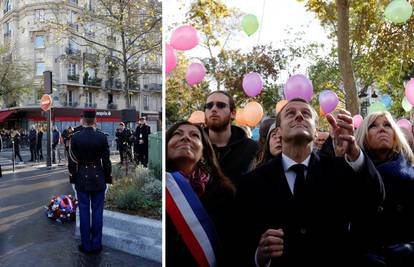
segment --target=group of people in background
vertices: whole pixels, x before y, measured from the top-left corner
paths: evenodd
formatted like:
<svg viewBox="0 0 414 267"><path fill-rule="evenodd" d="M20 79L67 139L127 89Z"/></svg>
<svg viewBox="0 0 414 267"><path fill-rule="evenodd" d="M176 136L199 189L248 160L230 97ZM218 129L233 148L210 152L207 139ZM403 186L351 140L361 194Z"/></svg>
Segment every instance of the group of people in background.
<svg viewBox="0 0 414 267"><path fill-rule="evenodd" d="M292 98L279 112L275 118L262 122L259 142L250 139L241 128L231 124L236 115L233 98L224 91L213 91L205 101L205 125L196 125L186 121L176 123L168 129L166 136L166 211L166 262L168 266L314 266L380 266L403 267L414 266L414 156L409 140L413 133L400 128L388 112L375 112L368 115L358 129L354 129L351 114L345 110L326 115L330 132L319 131L317 127L318 114L306 100Z"/></svg>
<svg viewBox="0 0 414 267"><path fill-rule="evenodd" d="M137 128L133 131L127 127L124 122L121 122L116 130L116 138L117 146L120 156L120 162L121 164L128 160L133 161L138 165L140 164L147 168L148 160L148 136L150 135L151 131L150 127L147 123L145 117L141 117L138 122Z"/></svg>

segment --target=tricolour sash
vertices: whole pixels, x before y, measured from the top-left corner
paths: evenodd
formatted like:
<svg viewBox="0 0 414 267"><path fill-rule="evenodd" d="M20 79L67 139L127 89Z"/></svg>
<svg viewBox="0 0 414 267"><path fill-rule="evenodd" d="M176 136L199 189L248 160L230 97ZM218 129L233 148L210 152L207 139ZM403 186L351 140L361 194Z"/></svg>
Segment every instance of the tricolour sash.
<svg viewBox="0 0 414 267"><path fill-rule="evenodd" d="M199 265L202 267L211 267L216 266L216 260L215 253L218 243L217 235L213 224L198 197L191 187L190 183L178 172L166 173L166 204L167 212L172 220L177 230L182 236L183 240Z"/></svg>

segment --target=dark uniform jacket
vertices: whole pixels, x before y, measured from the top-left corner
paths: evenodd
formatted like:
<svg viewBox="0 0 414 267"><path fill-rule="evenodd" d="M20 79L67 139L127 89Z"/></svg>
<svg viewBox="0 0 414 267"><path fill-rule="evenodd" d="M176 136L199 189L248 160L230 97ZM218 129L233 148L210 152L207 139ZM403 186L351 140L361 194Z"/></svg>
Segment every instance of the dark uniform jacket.
<svg viewBox="0 0 414 267"><path fill-rule="evenodd" d="M146 125L141 125L143 126L137 126L135 133L134 132L135 138L135 143L138 145L140 145L139 142L139 140L143 140L144 142L142 145L147 147L148 150L148 137L150 133L150 126Z"/></svg>
<svg viewBox="0 0 414 267"><path fill-rule="evenodd" d="M70 145L70 154L68 166L70 175L70 182L75 184L76 190L81 192L98 191L103 191L106 187L105 183L112 183L111 171L111 167L109 147L106 135L100 131L90 127L86 127L83 129L73 134Z"/></svg>
<svg viewBox="0 0 414 267"><path fill-rule="evenodd" d="M29 133L29 138L30 146L35 146L37 142L37 131L35 129L31 129Z"/></svg>
<svg viewBox="0 0 414 267"><path fill-rule="evenodd" d="M244 131L239 127L232 125L231 128L231 135L230 139L228 143L225 147L218 147L213 144L213 147L221 168L225 176L229 177L232 182L237 186L236 178L238 178L249 170L250 165L254 160L259 149L259 146L257 142L247 137Z"/></svg>
<svg viewBox="0 0 414 267"><path fill-rule="evenodd" d="M255 253L262 235L269 229L284 229L284 249L282 257L272 259L271 266L283 267L288 266L362 266L352 264L357 252L353 250L358 241L352 234L353 222L357 225L367 217L371 216L377 212L378 207L382 204L384 191L381 178L374 166L366 155L363 169L357 173L341 158L319 156L313 152L307 169L306 186L302 202L298 203L291 192L283 168L281 154L266 164L247 174L241 178L236 197L238 228L238 233L243 233L243 238L236 243L242 245L238 251L243 251L239 258L241 262L238 266L254 266Z"/></svg>
<svg viewBox="0 0 414 267"><path fill-rule="evenodd" d="M43 133L40 129L37 134L37 148L42 148L42 141Z"/></svg>

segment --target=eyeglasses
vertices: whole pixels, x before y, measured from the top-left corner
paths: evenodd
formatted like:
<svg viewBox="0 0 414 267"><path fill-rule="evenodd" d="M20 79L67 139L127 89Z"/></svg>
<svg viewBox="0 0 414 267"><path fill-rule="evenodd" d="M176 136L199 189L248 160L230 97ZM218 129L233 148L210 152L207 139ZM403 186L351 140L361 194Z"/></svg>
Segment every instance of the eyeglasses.
<svg viewBox="0 0 414 267"><path fill-rule="evenodd" d="M212 109L214 106L215 104L218 109L223 109L227 107L229 105L223 102L210 102L205 104L205 109Z"/></svg>

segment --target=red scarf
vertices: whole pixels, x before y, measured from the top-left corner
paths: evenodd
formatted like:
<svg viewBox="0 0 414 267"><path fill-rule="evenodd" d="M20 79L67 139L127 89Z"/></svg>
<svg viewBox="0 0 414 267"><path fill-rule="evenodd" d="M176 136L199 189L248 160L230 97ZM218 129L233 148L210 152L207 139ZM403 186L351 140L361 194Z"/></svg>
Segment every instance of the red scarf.
<svg viewBox="0 0 414 267"><path fill-rule="evenodd" d="M198 196L200 196L204 194L206 185L208 182L210 178L210 174L199 167L196 167L194 171L188 174L182 173L184 172L180 172L185 178L189 180L191 186Z"/></svg>

